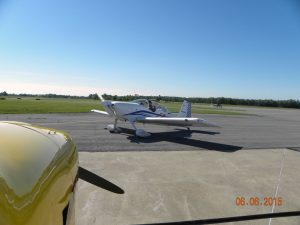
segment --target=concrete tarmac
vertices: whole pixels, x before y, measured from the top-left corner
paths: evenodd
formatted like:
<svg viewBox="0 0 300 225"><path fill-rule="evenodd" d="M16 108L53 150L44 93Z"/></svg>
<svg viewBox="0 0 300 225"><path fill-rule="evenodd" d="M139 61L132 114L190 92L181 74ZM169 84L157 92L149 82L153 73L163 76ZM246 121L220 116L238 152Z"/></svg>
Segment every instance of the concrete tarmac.
<svg viewBox="0 0 300 225"><path fill-rule="evenodd" d="M80 152L80 162L81 166L114 183L123 189L125 193L121 195L112 193L82 181L78 182L77 209L77 225L123 225L179 221L247 215L272 212L272 205L265 205L265 198L282 198L282 203L274 206L273 212L293 211L300 210L300 170L299 166L300 156L299 152L286 149L269 149L261 150L253 149L238 151L229 153L212 151L187 151L165 152L154 151L134 152L100 152L94 153ZM300 217L272 219L271 224L268 219L253 221L230 223L228 224L243 225L247 224L262 225L280 225L284 224L295 225L300 225ZM245 198L245 205L237 205L235 200L239 197ZM253 205L253 198L259 198L259 205Z"/></svg>

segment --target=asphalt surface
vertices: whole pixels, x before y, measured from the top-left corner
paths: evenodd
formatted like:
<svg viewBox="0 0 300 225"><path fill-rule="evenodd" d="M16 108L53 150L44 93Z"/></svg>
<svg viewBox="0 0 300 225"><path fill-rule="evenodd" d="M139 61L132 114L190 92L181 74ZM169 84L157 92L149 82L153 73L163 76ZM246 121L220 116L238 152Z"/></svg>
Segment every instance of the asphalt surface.
<svg viewBox="0 0 300 225"><path fill-rule="evenodd" d="M79 151L97 152L100 151L173 151L196 150L211 150L229 152L236 151L242 149L265 148L279 148L290 147L297 150L300 146L300 110L286 109L252 108L242 108L243 112L253 114L253 115L230 116L226 115L196 115L215 123L223 128L194 128L190 131L184 128L137 124L137 126L153 134L151 137L143 139L136 137L130 124L121 122L118 125L123 128L121 134L111 134L105 127L113 122L112 118L95 113L79 113L73 114L69 113L57 114L20 114L22 115L4 114L0 115L0 120L13 120L22 121L34 124L42 125L66 131L70 133L77 145Z"/></svg>

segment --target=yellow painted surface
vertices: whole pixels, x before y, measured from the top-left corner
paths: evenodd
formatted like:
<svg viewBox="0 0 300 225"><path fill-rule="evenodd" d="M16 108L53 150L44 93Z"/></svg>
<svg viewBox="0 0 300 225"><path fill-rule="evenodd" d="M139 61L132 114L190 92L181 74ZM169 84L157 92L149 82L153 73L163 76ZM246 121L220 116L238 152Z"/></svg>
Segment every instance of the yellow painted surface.
<svg viewBox="0 0 300 225"><path fill-rule="evenodd" d="M66 207L73 196L73 189L76 182L76 176L78 168L78 156L75 145L71 139L66 133L59 131L42 127L32 126L28 124L16 122L0 122L0 225L50 225L63 224L63 218L62 211ZM69 224L73 224L75 218L68 218ZM72 212L73 204L68 211Z"/></svg>

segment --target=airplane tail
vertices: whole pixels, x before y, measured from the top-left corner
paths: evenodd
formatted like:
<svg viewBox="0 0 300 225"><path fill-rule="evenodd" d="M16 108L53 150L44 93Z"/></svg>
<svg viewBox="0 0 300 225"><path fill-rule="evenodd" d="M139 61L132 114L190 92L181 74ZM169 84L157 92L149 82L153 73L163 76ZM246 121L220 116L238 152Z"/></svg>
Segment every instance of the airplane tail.
<svg viewBox="0 0 300 225"><path fill-rule="evenodd" d="M186 100L185 99L182 105L179 114L178 112L178 117L191 117L191 102L190 102Z"/></svg>

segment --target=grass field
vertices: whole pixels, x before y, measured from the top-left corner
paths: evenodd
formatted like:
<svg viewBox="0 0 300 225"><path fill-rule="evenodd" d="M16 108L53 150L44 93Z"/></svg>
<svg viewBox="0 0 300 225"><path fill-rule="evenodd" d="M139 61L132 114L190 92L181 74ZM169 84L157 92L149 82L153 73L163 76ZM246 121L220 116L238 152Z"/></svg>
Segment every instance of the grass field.
<svg viewBox="0 0 300 225"><path fill-rule="evenodd" d="M87 99L76 99L44 98L40 98L40 100L36 100L36 98L25 98L19 99L12 97L10 97L5 100L0 100L0 114L17 114L40 113L58 113L75 112L73 113L82 112L89 112L91 109L96 108L101 109L100 105L100 101L91 100Z"/></svg>
<svg viewBox="0 0 300 225"><path fill-rule="evenodd" d="M35 113L39 114L48 113L71 113L88 112L92 109L96 109L103 110L99 100L83 99L75 99L53 98L40 98L40 100L36 100L36 98L26 97L21 99L17 99L17 97L8 97L4 100L0 100L0 114L24 114ZM192 104L192 112L198 114L211 114L234 115L245 115L246 113L239 109L233 110L224 108L220 109L212 108L209 104ZM176 102L162 102L161 104L165 106L172 112L178 112L182 103Z"/></svg>

